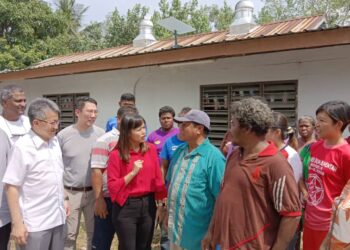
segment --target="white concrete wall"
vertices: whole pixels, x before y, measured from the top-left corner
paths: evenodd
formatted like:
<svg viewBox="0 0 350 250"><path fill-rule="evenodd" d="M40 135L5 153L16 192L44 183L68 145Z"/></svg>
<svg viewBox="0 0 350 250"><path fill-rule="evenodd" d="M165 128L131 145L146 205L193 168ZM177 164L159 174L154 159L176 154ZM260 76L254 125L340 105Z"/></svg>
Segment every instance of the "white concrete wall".
<svg viewBox="0 0 350 250"><path fill-rule="evenodd" d="M313 115L317 107L328 100L337 99L349 101L350 85L350 46L339 46L308 50L293 51L222 59L195 64L184 64L165 66L156 66L133 69L74 75L28 80L16 83L23 85L26 91L28 100L46 94L70 93L75 92L90 92L90 96L97 99L100 113L96 124L103 127L109 116L115 115L118 107L117 103L121 94L127 92L135 93L137 105L141 114L147 119L149 131L158 127L158 111L161 106L170 105L174 107L177 112L184 106L199 108L200 104L200 85L284 80L298 80L298 115L308 114ZM9 83L0 83L0 87Z"/></svg>

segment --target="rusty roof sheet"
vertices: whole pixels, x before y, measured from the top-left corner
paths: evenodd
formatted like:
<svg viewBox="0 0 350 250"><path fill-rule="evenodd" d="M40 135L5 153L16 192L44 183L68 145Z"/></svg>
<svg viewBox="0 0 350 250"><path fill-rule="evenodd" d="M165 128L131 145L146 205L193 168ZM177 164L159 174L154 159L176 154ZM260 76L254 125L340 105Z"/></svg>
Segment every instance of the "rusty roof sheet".
<svg viewBox="0 0 350 250"><path fill-rule="evenodd" d="M222 42L240 40L259 38L275 36L293 33L300 33L319 29L324 22L325 21L324 16L313 16L309 17L299 18L292 20L277 22L256 26L252 31L247 34L239 35L230 35L228 31L213 32L179 37L178 40L178 44L183 47L190 47ZM99 50L54 57L43 61L31 67L33 69L66 64L88 61L98 60L140 54L150 53L165 50L174 49L172 48L174 41L172 39L159 41L149 46L142 48L135 48L130 45L126 45Z"/></svg>

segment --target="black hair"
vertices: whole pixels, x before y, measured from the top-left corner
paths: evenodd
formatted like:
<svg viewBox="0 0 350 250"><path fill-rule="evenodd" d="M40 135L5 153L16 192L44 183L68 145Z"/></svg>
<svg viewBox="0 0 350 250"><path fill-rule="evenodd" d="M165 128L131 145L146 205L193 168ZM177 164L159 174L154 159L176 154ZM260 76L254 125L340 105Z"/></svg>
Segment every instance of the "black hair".
<svg viewBox="0 0 350 250"><path fill-rule="evenodd" d="M333 121L335 123L339 121L343 123L342 129L341 127L341 132L343 132L348 125L350 121L350 107L347 102L335 100L337 101L330 101L323 104L316 110L316 115L321 112L323 112L327 114Z"/></svg>
<svg viewBox="0 0 350 250"><path fill-rule="evenodd" d="M97 101L94 99L90 97L84 96L82 97L78 97L75 104L75 108L81 110L82 110L87 102L89 102L95 104L97 107Z"/></svg>
<svg viewBox="0 0 350 250"><path fill-rule="evenodd" d="M125 114L139 114L139 113L136 107L132 106L123 106L125 107L121 107L118 109L117 116L118 118L122 118Z"/></svg>
<svg viewBox="0 0 350 250"><path fill-rule="evenodd" d="M121 95L120 100L121 101L131 101L135 102L135 96L131 93L125 93Z"/></svg>
<svg viewBox="0 0 350 250"><path fill-rule="evenodd" d="M175 112L173 108L169 106L163 106L165 107L161 107L159 111L159 117L162 117L160 116L166 113L171 113L173 117L175 116Z"/></svg>

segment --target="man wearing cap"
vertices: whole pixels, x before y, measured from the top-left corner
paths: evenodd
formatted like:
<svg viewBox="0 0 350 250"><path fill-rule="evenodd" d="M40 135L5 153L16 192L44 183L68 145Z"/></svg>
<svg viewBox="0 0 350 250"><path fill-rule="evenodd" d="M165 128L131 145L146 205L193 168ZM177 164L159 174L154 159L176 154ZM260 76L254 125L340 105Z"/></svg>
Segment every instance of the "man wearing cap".
<svg viewBox="0 0 350 250"><path fill-rule="evenodd" d="M224 173L225 159L221 152L213 145L212 145L207 137L210 130L210 119L206 113L202 111L193 109L184 116L174 118L175 122L179 123L179 138L185 142L175 152L167 174L167 181L169 182L168 197L168 235L170 242L170 249L200 249L202 240L208 229L216 198L220 190L221 183Z"/></svg>

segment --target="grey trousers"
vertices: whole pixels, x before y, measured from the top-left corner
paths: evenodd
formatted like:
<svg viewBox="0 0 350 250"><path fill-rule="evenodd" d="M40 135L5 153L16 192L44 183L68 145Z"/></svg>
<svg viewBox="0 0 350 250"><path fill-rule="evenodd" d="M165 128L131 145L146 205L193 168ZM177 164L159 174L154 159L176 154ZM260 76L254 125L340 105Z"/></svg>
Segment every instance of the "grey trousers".
<svg viewBox="0 0 350 250"><path fill-rule="evenodd" d="M38 232L30 232L28 233L27 244L22 246L17 246L17 249L22 250L62 250L64 249L64 245L66 234L66 227L65 225L61 225L54 228Z"/></svg>

